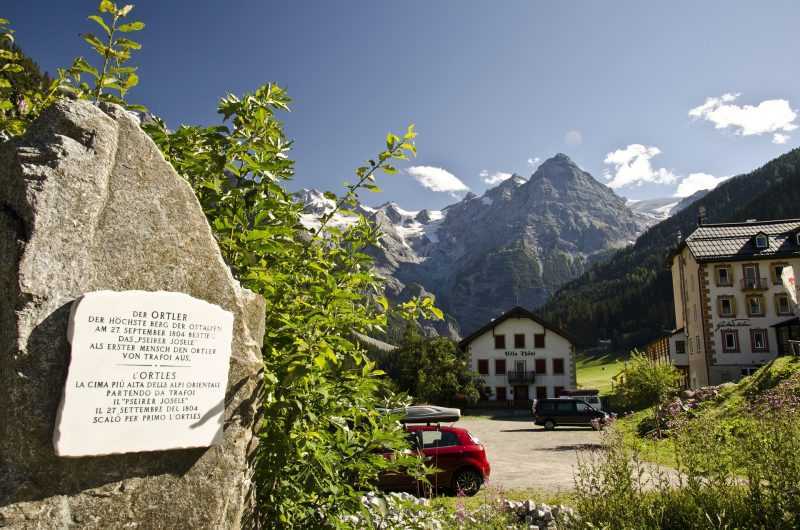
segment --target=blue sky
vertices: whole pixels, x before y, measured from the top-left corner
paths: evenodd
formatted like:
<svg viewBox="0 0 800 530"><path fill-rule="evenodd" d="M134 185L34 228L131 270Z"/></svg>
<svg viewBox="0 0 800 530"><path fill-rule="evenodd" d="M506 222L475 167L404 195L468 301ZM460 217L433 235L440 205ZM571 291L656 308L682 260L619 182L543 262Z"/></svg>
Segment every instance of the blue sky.
<svg viewBox="0 0 800 530"><path fill-rule="evenodd" d="M292 112L283 116L288 135L295 140L296 176L290 188L313 187L338 191L355 167L380 149L387 131L402 131L409 122L417 124L419 154L407 170L380 180L384 193L364 197L370 205L393 199L408 210L452 204L468 188L478 194L512 171L528 176L539 161L562 151L623 196L637 199L668 196L729 176L749 171L798 145L800 130L794 130L800 99L800 78L797 74L799 2L693 1L652 2L630 1L405 1L196 2L138 1L133 14L148 25L138 36L145 48L133 59L140 68L141 85L128 96L165 118L169 124L216 122L216 100L227 92L242 93L270 80L287 87L294 100ZM29 0L4 4L0 16L11 19L19 44L47 70L68 65L74 55L89 54L77 34L94 29L86 17L97 7L94 1L49 2Z"/></svg>

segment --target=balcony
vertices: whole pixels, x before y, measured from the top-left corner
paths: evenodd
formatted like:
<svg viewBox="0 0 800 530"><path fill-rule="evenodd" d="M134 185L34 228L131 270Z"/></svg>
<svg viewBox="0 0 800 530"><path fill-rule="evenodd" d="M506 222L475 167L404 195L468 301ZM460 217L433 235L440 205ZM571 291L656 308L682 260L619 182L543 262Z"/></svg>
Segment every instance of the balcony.
<svg viewBox="0 0 800 530"><path fill-rule="evenodd" d="M531 371L510 371L506 374L509 383L533 383L535 378L535 372Z"/></svg>
<svg viewBox="0 0 800 530"><path fill-rule="evenodd" d="M770 289L770 283L767 278L744 278L740 280L741 282L741 289L749 291L764 291Z"/></svg>

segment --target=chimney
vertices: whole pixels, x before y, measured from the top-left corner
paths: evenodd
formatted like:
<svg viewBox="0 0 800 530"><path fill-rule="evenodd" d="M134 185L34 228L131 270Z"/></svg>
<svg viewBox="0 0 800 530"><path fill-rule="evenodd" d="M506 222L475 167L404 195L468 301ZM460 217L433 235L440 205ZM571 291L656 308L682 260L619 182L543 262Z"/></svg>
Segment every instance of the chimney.
<svg viewBox="0 0 800 530"><path fill-rule="evenodd" d="M706 207L701 205L698 210L698 226L701 226L705 224L706 220Z"/></svg>
<svg viewBox="0 0 800 530"><path fill-rule="evenodd" d="M676 235L677 239L677 243L680 244L682 241L682 234L681 230L678 230Z"/></svg>

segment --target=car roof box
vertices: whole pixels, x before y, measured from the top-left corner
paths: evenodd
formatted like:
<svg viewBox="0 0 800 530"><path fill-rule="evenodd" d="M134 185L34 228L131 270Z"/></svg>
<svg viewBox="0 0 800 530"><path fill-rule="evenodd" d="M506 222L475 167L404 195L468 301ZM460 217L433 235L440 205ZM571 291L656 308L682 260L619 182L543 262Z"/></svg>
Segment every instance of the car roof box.
<svg viewBox="0 0 800 530"><path fill-rule="evenodd" d="M599 395L599 389L566 389L562 391L562 396L594 396Z"/></svg>
<svg viewBox="0 0 800 530"><path fill-rule="evenodd" d="M461 417L461 411L457 408L448 408L439 406L425 405L416 405L390 411L396 414L404 414L400 421L405 424L414 423L448 423L458 421Z"/></svg>

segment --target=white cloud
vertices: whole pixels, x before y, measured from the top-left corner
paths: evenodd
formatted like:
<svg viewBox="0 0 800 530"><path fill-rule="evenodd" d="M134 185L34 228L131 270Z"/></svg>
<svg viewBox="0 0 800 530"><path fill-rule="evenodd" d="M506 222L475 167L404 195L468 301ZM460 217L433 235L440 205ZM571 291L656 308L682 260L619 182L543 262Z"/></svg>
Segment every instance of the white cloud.
<svg viewBox="0 0 800 530"><path fill-rule="evenodd" d="M790 137L791 136L779 133L774 133L772 142L776 144L786 144Z"/></svg>
<svg viewBox="0 0 800 530"><path fill-rule="evenodd" d="M489 170L482 170L479 174L483 182L489 185L494 185L504 181L511 177L513 173L499 172L489 173Z"/></svg>
<svg viewBox="0 0 800 530"><path fill-rule="evenodd" d="M536 168L537 168L541 161L540 157L532 157L534 158L529 158L528 157L527 162L531 167Z"/></svg>
<svg viewBox="0 0 800 530"><path fill-rule="evenodd" d="M458 178L443 168L428 166L410 166L405 171L424 187L435 192L462 192L469 191L469 188Z"/></svg>
<svg viewBox="0 0 800 530"><path fill-rule="evenodd" d="M722 129L731 128L735 134L745 136L773 133L773 142L779 144L785 143L789 139L788 135L779 133L793 131L799 126L794 123L797 117L797 112L791 108L789 102L783 99L764 100L756 106L750 105L737 105L732 103L741 95L737 94L726 93L719 97L710 97L706 99L705 103L689 111L689 116L698 119L703 119L714 123L716 129Z"/></svg>
<svg viewBox="0 0 800 530"><path fill-rule="evenodd" d="M568 145L580 145L583 140L582 134L580 130L570 130L565 133L564 140Z"/></svg>
<svg viewBox="0 0 800 530"><path fill-rule="evenodd" d="M718 177L708 174L700 172L701 173L692 173L681 180L674 195L677 197L687 197L700 190L708 189L709 190L714 188L719 184L729 178L728 176Z"/></svg>
<svg viewBox="0 0 800 530"><path fill-rule="evenodd" d="M625 148L608 153L604 161L607 165L613 166L613 170L606 170L605 177L611 181L607 184L612 188L620 188L625 186L634 185L640 186L644 183L669 184L673 183L677 180L677 176L669 170L664 168L654 169L651 163L651 159L661 153L658 147L639 144L630 144Z"/></svg>

